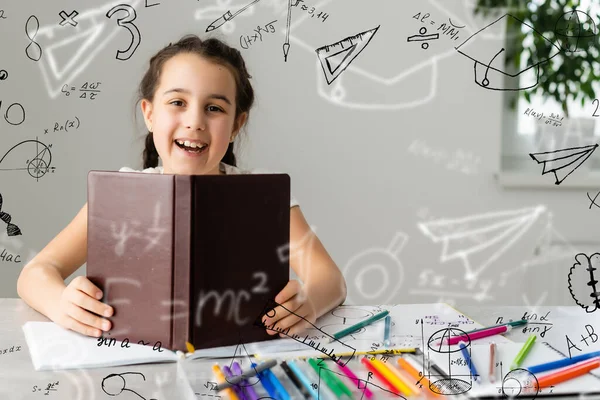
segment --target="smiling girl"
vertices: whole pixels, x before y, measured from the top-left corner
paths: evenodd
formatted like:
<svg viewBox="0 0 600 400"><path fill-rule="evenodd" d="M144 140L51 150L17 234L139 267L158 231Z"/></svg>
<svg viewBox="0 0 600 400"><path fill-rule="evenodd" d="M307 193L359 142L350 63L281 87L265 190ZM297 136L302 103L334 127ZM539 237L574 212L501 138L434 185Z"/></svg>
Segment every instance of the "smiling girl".
<svg viewBox="0 0 600 400"><path fill-rule="evenodd" d="M148 131L143 156L143 172L188 175L224 175L254 173L238 169L233 151L235 139L246 122L254 100L254 93L244 61L239 51L216 39L202 40L196 36L190 35L173 44L168 45L151 58L149 67L140 84L140 105ZM38 254L22 270L17 285L19 296L30 306L60 325L86 335L99 337L103 331L109 331L112 325L107 318L113 315L113 308L99 301L104 293L84 276L77 276L67 285L63 282L86 262L87 254L87 203L69 224ZM291 280L274 300L295 314L276 309L275 317L265 319L266 325L275 325L283 330L290 327L289 334L299 333L320 316L344 302L346 295L345 281L338 268L307 223L293 196L290 207L290 265L301 281ZM121 171L134 171L125 167Z"/></svg>

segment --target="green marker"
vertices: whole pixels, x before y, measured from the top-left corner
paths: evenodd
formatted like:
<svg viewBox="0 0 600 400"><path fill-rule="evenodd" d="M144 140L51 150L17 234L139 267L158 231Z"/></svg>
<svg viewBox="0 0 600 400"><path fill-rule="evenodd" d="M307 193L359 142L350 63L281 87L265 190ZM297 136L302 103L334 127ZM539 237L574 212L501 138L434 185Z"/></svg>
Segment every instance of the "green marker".
<svg viewBox="0 0 600 400"><path fill-rule="evenodd" d="M511 370L517 369L521 364L529 352L535 341L537 336L534 334L530 336L529 337L515 358L511 366Z"/></svg>
<svg viewBox="0 0 600 400"><path fill-rule="evenodd" d="M332 338L328 339L327 343L330 343L341 338L350 334L362 328L371 324L376 321L381 319L385 317L390 313L386 310L375 315L367 319L355 324L332 335Z"/></svg>
<svg viewBox="0 0 600 400"><path fill-rule="evenodd" d="M323 360L318 361L309 357L308 362L311 366L324 381L329 387L338 399L345 394L352 398L352 391L346 387L346 386L325 364ZM322 368L323 370L320 374L319 370Z"/></svg>

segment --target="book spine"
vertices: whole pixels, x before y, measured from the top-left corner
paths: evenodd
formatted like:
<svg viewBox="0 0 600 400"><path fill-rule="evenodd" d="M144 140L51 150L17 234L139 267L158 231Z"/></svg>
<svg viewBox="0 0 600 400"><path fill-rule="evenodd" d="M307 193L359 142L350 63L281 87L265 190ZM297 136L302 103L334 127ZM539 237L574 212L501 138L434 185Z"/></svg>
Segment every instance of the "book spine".
<svg viewBox="0 0 600 400"><path fill-rule="evenodd" d="M186 351L186 341L190 341L190 322L191 308L190 287L191 277L190 273L191 255L192 191L191 176L181 175L175 175L173 211L173 241L174 245L173 260L173 287L172 340L171 349Z"/></svg>

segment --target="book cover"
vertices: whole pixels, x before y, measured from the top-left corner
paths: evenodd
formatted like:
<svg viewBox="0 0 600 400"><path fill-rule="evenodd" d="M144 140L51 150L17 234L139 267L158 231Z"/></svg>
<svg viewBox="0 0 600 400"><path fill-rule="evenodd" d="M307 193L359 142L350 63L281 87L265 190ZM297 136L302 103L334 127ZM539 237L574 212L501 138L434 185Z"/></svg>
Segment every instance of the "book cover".
<svg viewBox="0 0 600 400"><path fill-rule="evenodd" d="M287 174L213 175L180 175L90 171L88 178L88 242L87 277L105 292L102 301L114 307L113 328L103 336L108 342L112 339L143 344L161 343L164 348L184 350L186 340L198 348L215 347L271 339L270 335L253 324L267 301L274 298L289 281L289 259L279 254L289 243L290 178Z"/></svg>

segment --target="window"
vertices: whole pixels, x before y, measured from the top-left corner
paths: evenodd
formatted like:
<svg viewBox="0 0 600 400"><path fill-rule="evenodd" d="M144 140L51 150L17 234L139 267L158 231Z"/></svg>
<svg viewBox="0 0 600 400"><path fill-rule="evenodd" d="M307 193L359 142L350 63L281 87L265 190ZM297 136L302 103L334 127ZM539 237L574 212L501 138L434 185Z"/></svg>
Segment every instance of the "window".
<svg viewBox="0 0 600 400"><path fill-rule="evenodd" d="M529 102L518 91L505 91L503 101L502 152L500 166L501 171L499 177L502 184L509 187L555 187L554 179L549 179L549 173L540 179L543 167L530 157L530 153L545 152L568 148L588 146L600 142L600 113L600 102L585 98L583 105L580 98L574 101L570 98L567 104L569 112L568 118L563 111L561 104L551 97L538 92L530 93ZM600 150L595 150L589 158L578 167L575 173L561 183L561 187L597 187L600 180ZM581 82L590 81L595 94L600 98L600 64L594 60L580 77ZM536 68L531 68L520 75L519 87L527 87L536 84ZM582 1L578 10L590 10L589 15L600 15L600 3L587 1ZM566 55L562 52L550 61L553 68L560 68ZM524 47L531 45L534 38L530 34L523 42ZM526 57L521 57L521 70L525 67ZM550 82L551 91L556 88L556 83ZM599 28L594 25L590 27L597 33ZM530 28L522 26L522 32ZM540 1L533 1L533 7ZM596 44L599 37L594 37ZM595 47L590 53L596 52ZM596 53L594 59L599 59Z"/></svg>

